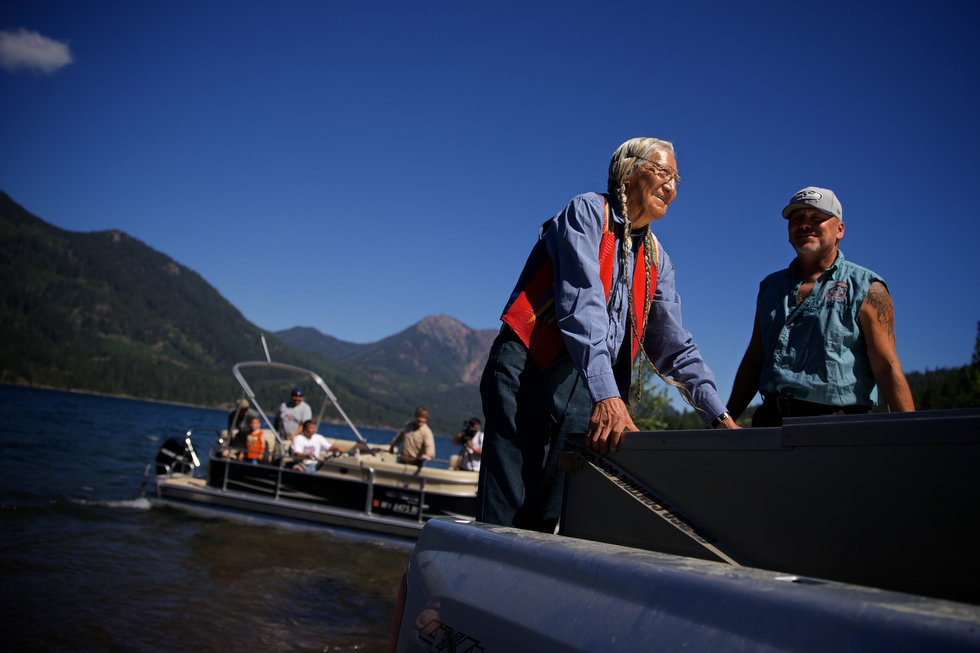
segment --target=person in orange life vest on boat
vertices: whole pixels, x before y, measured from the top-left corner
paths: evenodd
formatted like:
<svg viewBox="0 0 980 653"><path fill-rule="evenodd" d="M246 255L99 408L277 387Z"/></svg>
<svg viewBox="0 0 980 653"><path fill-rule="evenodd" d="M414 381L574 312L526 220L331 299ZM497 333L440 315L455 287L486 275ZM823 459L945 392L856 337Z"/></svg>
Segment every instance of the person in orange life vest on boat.
<svg viewBox="0 0 980 653"><path fill-rule="evenodd" d="M232 447L240 450L236 458L241 461L246 461L252 464L258 464L265 457L265 444L262 431L260 418L257 416L252 416L249 420L249 425L247 430L242 430L238 432L231 444Z"/></svg>
<svg viewBox="0 0 980 653"><path fill-rule="evenodd" d="M714 378L688 331L683 328L672 263L648 225L664 216L681 183L672 143L652 138L634 138L622 144L611 157L606 194L591 193L575 196L565 208L541 226L537 240L502 315L503 326L492 347L481 382L485 427L476 514L480 521L553 532L559 518L564 479L557 463L568 434L585 432L588 446L600 453L618 450L625 431L637 430L624 399L628 399L633 359L641 348L654 368L683 394L710 427L737 428L718 395Z"/></svg>
<svg viewBox="0 0 980 653"><path fill-rule="evenodd" d="M763 396L763 405L754 413L752 426L779 426L785 417L869 412L872 408L871 389L877 384L880 398L895 412L914 411L914 403L895 348L894 309L885 283L876 273L846 260L838 247L845 230L841 203L832 190L811 186L794 193L781 215L787 220L789 242L798 255L787 268L769 275L760 283L754 327L750 341L736 374L728 404L734 417L738 417L759 390Z"/></svg>
<svg viewBox="0 0 980 653"><path fill-rule="evenodd" d="M237 430L231 438L229 442L230 455L239 460L246 460L245 454L248 446L248 436L252 431L252 419L259 419L259 424L255 427L261 431L261 421L256 414L246 419L242 427Z"/></svg>

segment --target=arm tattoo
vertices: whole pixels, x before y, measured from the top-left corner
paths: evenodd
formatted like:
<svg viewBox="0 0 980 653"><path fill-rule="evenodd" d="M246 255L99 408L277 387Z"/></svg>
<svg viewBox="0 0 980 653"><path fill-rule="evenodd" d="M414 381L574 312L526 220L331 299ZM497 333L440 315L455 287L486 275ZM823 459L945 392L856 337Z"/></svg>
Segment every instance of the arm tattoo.
<svg viewBox="0 0 980 653"><path fill-rule="evenodd" d="M887 289L879 282L873 282L868 291L865 301L870 303L871 307L876 310L878 323L885 328L887 334L890 341L894 341L895 337L894 332L894 316L893 307Z"/></svg>

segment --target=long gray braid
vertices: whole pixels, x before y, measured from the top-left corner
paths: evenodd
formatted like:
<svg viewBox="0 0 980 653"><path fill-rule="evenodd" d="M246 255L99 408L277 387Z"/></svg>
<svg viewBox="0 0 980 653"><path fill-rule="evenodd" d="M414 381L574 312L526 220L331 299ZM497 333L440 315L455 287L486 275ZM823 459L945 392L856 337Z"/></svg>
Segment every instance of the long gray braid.
<svg viewBox="0 0 980 653"><path fill-rule="evenodd" d="M624 221L624 230L621 249L623 268L627 270L629 331L627 338L631 352L634 338L638 339L638 349L654 373L666 383L678 389L684 401L697 411L702 412L694 403L690 392L687 387L661 373L645 353L643 346L646 329L638 333L632 292L633 276L628 273L629 254L632 246L632 225L628 213L625 181L648 161L651 151L658 150L674 155L673 143L653 138L634 138L622 144L615 152L610 163L607 185L607 192L619 204L618 208ZM653 293L651 289L650 276L652 266L656 264L656 243L651 229L648 225L644 238L644 258L645 278L644 315L649 316ZM642 381L637 386L635 399L627 402L635 409L642 395Z"/></svg>

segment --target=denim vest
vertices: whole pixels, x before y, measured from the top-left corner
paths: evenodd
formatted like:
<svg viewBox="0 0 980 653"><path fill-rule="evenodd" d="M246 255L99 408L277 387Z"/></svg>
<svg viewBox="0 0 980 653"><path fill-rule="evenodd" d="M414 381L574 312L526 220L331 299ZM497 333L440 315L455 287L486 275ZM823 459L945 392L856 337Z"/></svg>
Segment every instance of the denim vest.
<svg viewBox="0 0 980 653"><path fill-rule="evenodd" d="M808 297L798 307L795 300L802 281L796 259L785 269L769 275L760 284L757 306L763 353L763 369L760 382L762 396L783 395L816 403L837 406L873 404L870 394L875 385L864 337L858 323L859 312L872 282L882 280L876 273L845 260L843 253L839 252L833 266L821 274Z"/></svg>

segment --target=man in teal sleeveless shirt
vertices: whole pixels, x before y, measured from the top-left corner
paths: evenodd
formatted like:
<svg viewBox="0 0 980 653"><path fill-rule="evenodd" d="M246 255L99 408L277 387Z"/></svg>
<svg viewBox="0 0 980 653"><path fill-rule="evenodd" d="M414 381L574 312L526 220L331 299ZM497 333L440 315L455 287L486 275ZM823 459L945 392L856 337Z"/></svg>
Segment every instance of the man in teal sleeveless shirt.
<svg viewBox="0 0 980 653"><path fill-rule="evenodd" d="M877 384L880 401L896 412L914 410L913 400L895 349L894 311L885 283L876 273L846 260L838 245L844 234L841 204L832 190L810 186L796 193L781 213L788 222L789 241L797 255L788 268L769 275L761 282L752 337L739 367L727 405L732 416L738 418L758 391L763 395L763 404L754 414L752 426L780 426L784 417L868 412L872 409L871 391Z"/></svg>

